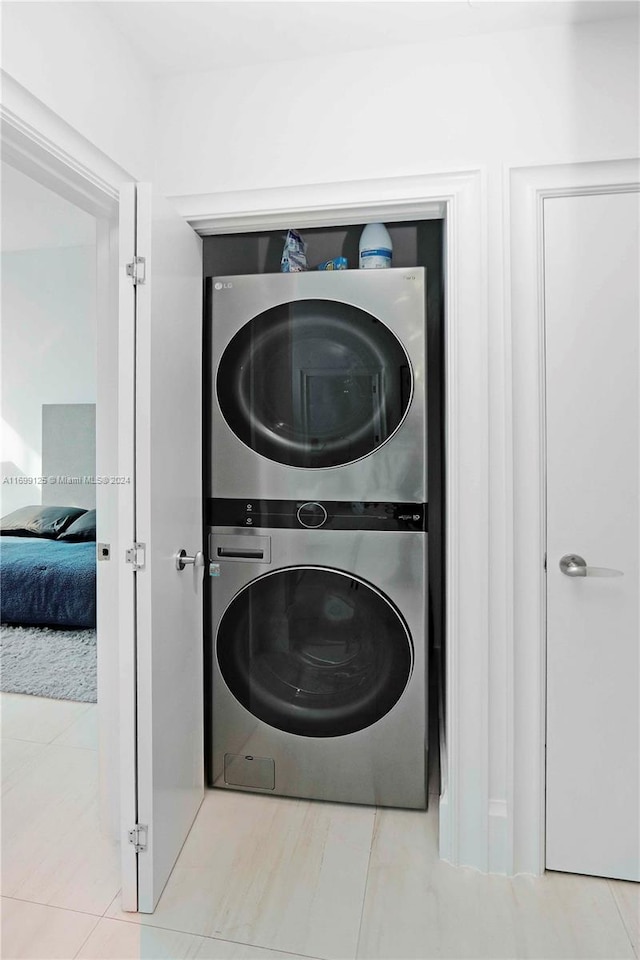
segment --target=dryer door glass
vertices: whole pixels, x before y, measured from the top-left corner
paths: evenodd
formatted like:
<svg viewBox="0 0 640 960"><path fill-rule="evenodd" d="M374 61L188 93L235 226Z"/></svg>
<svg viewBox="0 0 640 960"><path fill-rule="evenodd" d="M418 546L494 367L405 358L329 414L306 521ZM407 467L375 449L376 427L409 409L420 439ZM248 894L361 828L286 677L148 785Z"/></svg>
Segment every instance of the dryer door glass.
<svg viewBox="0 0 640 960"><path fill-rule="evenodd" d="M332 300L309 299L278 305L255 317L237 332L222 355L217 374L217 398L224 417L235 434L254 451L274 461L295 467L324 468L350 463L371 453L395 433L408 411L412 393L411 365L403 345L385 324L359 308Z"/></svg>
<svg viewBox="0 0 640 960"><path fill-rule="evenodd" d="M385 596L363 581L334 570L314 567L292 567L268 574L252 582L234 598L221 619L217 637L217 659L223 677L234 696L254 716L280 730L304 736L324 738L348 734L368 727L388 713L400 698L412 672L413 648L407 627L396 608Z"/></svg>

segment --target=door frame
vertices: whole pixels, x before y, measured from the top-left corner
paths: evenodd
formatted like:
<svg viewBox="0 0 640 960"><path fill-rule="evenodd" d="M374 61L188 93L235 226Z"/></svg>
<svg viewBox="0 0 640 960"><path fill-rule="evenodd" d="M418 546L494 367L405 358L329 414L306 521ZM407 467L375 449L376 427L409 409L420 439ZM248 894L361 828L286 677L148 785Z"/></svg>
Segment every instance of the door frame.
<svg viewBox="0 0 640 960"><path fill-rule="evenodd" d="M470 865L487 872L491 869L492 817L489 799L489 555L492 519L489 513L489 388L486 223L486 174L483 168L470 171L171 198L177 209L201 235L296 229L357 223L445 218L445 358L446 568L446 731L441 743L440 857L456 865Z"/></svg>
<svg viewBox="0 0 640 960"><path fill-rule="evenodd" d="M117 278L118 236L117 221L119 214L118 183L132 178L2 71L2 102L0 106L0 126L2 138L2 159L96 218L97 280L98 307L96 348L100 361L97 365L96 444L96 474L112 474L117 463L118 405L112 402L119 383L117 313L118 307ZM107 499L105 486L99 484L96 489L96 501L99 512L97 540L109 542L111 550L110 579L98 596L98 690L100 797L100 817L104 833L116 840L120 833L120 781L119 772L121 744L119 670L122 642L113 623L112 611L119 598L117 562L122 538L119 504ZM119 500L126 499L127 487L121 486Z"/></svg>
<svg viewBox="0 0 640 960"><path fill-rule="evenodd" d="M546 198L624 192L637 188L640 183L640 161L636 159L617 160L510 169L505 179L505 206L510 216L511 232L508 299L511 309L511 355L512 411L511 434L513 470L509 568L514 572L509 588L511 630L508 648L508 751L507 802L512 814L508 873L543 874L545 867L546 631L546 526L545 389L543 205Z"/></svg>

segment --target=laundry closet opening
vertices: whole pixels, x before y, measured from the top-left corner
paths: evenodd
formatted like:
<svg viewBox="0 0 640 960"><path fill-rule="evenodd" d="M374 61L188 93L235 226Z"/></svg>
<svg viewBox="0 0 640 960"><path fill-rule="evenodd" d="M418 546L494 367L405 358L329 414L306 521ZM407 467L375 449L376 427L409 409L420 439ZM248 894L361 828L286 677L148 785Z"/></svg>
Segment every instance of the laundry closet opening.
<svg viewBox="0 0 640 960"><path fill-rule="evenodd" d="M358 270L358 244L364 223L302 229L309 272L283 275L280 268L286 230L203 236L205 295L203 334L203 486L206 571L204 605L205 764L208 785L308 797L420 807L420 769L414 761L421 729L429 745L429 793L439 793L439 743L444 722L445 600L444 326L443 219L386 223L393 243L392 270ZM379 497L367 471L378 460L380 477L396 471L396 480L382 482ZM346 271L316 271L316 265L341 255L349 262ZM357 352L356 370L333 369ZM422 447L425 453L421 496L416 495ZM404 789L383 782L400 780L412 768ZM415 685L418 673L427 678L422 693ZM428 712L422 728L415 718L420 710ZM267 738L256 735L256 726L266 725ZM293 308L287 290L297 290ZM373 781L368 791L356 782Z"/></svg>

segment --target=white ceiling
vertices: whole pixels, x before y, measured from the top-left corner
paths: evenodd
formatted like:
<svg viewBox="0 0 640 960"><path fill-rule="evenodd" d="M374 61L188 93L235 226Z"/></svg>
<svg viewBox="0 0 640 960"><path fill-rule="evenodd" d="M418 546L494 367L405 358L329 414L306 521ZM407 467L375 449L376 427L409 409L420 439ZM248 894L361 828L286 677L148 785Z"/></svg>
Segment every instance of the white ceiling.
<svg viewBox="0 0 640 960"><path fill-rule="evenodd" d="M96 232L95 218L4 162L0 166L0 186L2 205L0 224L0 248L4 253L19 251L95 244Z"/></svg>
<svg viewBox="0 0 640 960"><path fill-rule="evenodd" d="M154 75L163 75L205 71L221 67L293 60L384 47L421 43L440 38L634 16L638 16L638 0L552 0L548 2L475 0L430 0L406 2L323 0L325 2L253 0L195 0L169 0L165 2L98 1L94 4L127 40Z"/></svg>

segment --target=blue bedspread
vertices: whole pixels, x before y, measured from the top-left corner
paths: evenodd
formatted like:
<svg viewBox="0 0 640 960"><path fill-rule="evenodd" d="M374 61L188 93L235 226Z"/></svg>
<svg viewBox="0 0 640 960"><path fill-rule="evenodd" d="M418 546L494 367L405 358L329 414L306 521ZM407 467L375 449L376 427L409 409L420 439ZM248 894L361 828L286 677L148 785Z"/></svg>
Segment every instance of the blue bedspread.
<svg viewBox="0 0 640 960"><path fill-rule="evenodd" d="M94 627L96 622L96 542L71 543L40 538L0 536L0 587L1 619L4 623L74 627Z"/></svg>

